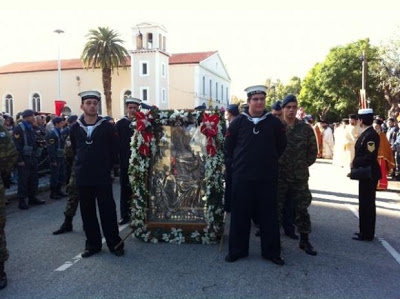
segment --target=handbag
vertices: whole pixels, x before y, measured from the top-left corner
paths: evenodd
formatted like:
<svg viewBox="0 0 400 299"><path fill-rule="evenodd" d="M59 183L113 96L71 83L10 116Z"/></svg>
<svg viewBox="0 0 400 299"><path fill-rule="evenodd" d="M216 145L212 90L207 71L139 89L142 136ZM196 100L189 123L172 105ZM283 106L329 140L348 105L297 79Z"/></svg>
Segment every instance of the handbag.
<svg viewBox="0 0 400 299"><path fill-rule="evenodd" d="M351 168L350 177L350 179L355 180L363 180L372 179L372 171L371 166L369 166L365 167Z"/></svg>

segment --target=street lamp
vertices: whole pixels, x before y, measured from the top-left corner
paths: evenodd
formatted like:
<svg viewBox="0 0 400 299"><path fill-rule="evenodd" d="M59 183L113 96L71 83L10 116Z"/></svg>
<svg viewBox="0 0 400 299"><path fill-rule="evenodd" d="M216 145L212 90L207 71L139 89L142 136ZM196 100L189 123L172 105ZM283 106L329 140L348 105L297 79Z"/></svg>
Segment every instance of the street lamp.
<svg viewBox="0 0 400 299"><path fill-rule="evenodd" d="M61 69L60 52L60 42L58 37L58 59L57 63L58 71L58 100L62 99L61 98ZM54 29L54 33L57 33L58 36L63 33L64 33L64 31L60 29L56 29L55 31Z"/></svg>

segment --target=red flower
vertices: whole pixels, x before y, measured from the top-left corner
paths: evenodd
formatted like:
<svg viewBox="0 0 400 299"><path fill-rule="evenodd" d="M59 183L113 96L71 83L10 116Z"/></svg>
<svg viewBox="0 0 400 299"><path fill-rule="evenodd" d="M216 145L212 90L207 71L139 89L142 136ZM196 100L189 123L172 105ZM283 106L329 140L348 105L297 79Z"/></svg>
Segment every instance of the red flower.
<svg viewBox="0 0 400 299"><path fill-rule="evenodd" d="M139 147L139 153L145 156L148 156L150 152L149 146L146 144L141 144Z"/></svg>
<svg viewBox="0 0 400 299"><path fill-rule="evenodd" d="M139 111L135 113L136 123L136 129L139 131L143 131L146 127L147 117L141 112Z"/></svg>
<svg viewBox="0 0 400 299"><path fill-rule="evenodd" d="M204 113L202 118L201 133L202 133L207 136L212 136L217 135L218 130L217 125L219 122L219 116L216 114L208 115L210 114Z"/></svg>
<svg viewBox="0 0 400 299"><path fill-rule="evenodd" d="M153 136L153 134L151 132L147 131L142 131L142 133L141 133L143 138L146 143L149 143L151 140Z"/></svg>
<svg viewBox="0 0 400 299"><path fill-rule="evenodd" d="M215 146L212 144L208 144L206 147L206 151L209 156L214 156L216 151Z"/></svg>

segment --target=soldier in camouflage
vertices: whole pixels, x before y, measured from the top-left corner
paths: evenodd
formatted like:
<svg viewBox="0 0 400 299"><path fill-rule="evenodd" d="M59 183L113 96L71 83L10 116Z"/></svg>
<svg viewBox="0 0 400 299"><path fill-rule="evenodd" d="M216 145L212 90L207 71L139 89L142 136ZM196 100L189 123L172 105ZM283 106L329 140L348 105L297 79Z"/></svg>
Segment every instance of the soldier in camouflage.
<svg viewBox="0 0 400 299"><path fill-rule="evenodd" d="M67 189L68 191L68 200L66 204L65 211L64 210L65 219L63 223L58 230L54 231L53 234L56 235L61 234L67 232L71 232L73 228L72 221L76 213L77 208L79 203L79 197L78 190L75 183L75 173L73 169L73 165L74 157L71 145L70 136L68 136L65 143L64 151L65 161L68 166L72 169Z"/></svg>
<svg viewBox="0 0 400 299"><path fill-rule="evenodd" d="M8 257L8 252L6 248L5 226L6 222L5 199L5 193L4 189L3 182L0 175L0 289L6 288L7 282L7 277L4 271L4 264ZM0 171L6 173L11 172L15 164L17 156L17 151L7 130L3 125L0 125Z"/></svg>
<svg viewBox="0 0 400 299"><path fill-rule="evenodd" d="M297 108L297 101L296 97L292 95L287 95L282 102L283 118L286 128L287 142L287 146L284 154L280 157L279 164L278 189L278 204L280 220L282 217L282 211L287 198L292 198L295 210L295 223L300 234L300 240L299 247L308 254L313 255L317 254L308 239L308 235L311 231L311 223L308 211L312 198L308 185L309 172L308 168L316 161L317 153L317 147L315 135L311 127L304 122L296 118Z"/></svg>

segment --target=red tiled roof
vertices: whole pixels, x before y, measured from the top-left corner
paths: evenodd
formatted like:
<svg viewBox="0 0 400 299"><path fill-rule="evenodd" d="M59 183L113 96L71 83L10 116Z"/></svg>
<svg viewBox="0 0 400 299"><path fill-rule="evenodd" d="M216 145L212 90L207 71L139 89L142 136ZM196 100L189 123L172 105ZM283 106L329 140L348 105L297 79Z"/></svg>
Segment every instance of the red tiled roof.
<svg viewBox="0 0 400 299"><path fill-rule="evenodd" d="M216 51L209 51L211 52L206 52L186 53L172 54L169 59L169 64L179 64L194 63L198 63L209 57L214 54L218 52Z"/></svg>
<svg viewBox="0 0 400 299"><path fill-rule="evenodd" d="M57 60L53 60L49 61L25 62L18 62L3 66L0 67L0 74L15 73L31 72L42 71L50 71L57 70ZM80 59L71 59L67 60L61 60L61 66L63 70L68 69L82 69L83 65Z"/></svg>
<svg viewBox="0 0 400 299"><path fill-rule="evenodd" d="M0 66L0 74L15 73L33 72L48 71L52 71L57 70L57 60L52 60L50 61L22 62L18 62L9 64L4 66ZM208 52L186 53L172 54L169 60L169 64L177 64L194 63L198 63L212 55L218 52L216 51L212 51ZM75 69L83 69L83 62L79 59L66 59L61 61L61 66L62 70ZM130 57L127 57L127 66L130 66Z"/></svg>

